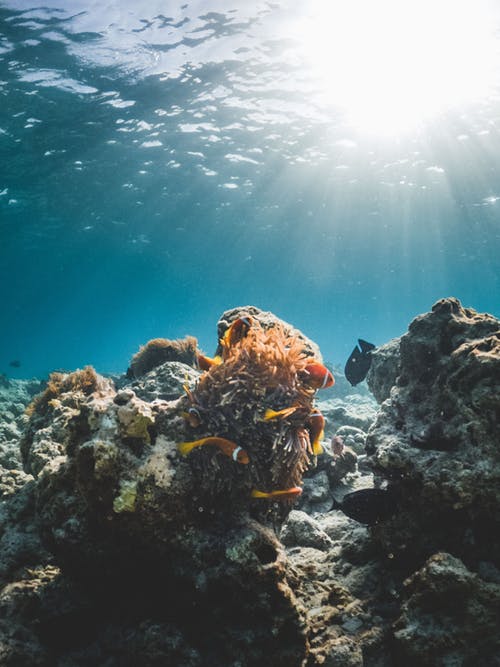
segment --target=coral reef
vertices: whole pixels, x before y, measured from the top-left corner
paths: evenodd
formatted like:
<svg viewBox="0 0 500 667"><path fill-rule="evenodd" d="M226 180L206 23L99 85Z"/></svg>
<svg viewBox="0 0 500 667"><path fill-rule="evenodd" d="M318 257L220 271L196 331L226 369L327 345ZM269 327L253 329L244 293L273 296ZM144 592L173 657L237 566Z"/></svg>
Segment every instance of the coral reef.
<svg viewBox="0 0 500 667"><path fill-rule="evenodd" d="M377 414L363 387L348 394L316 401L317 379L305 369L321 359L311 343L276 318L251 307L227 312L219 324L220 360L209 359L203 374L192 361L163 360L138 377L104 378L88 367L70 374L54 374L24 417L30 391L19 402L10 382L4 404L19 408L0 410L0 433L5 433L5 455L0 462L0 663L9 667L31 665L69 667L155 665L242 667L395 667L399 665L499 665L498 625L500 614L498 443L500 338L498 319L464 308L454 299L445 299L411 323L407 335L375 350L368 382L381 404ZM368 528L339 511L346 494L375 486L395 507ZM294 502L252 497L252 490L270 493L301 485L304 493ZM327 416L326 439L315 433L310 418L319 409ZM317 457L310 453L316 440L325 452ZM233 324L248 317L244 327Z"/></svg>

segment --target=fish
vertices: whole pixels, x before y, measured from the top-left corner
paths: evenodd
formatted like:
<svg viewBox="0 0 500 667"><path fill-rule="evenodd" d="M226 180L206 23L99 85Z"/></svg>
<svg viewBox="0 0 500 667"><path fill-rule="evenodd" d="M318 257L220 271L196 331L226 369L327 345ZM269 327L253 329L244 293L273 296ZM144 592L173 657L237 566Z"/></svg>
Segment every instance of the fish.
<svg viewBox="0 0 500 667"><path fill-rule="evenodd" d="M342 437L338 435L336 435L332 437L331 441L331 445L332 453L337 456L341 456L344 451L345 446L344 441Z"/></svg>
<svg viewBox="0 0 500 667"><path fill-rule="evenodd" d="M373 525L387 518L396 513L397 509L397 504L394 492L389 489L367 488L346 494L340 503L334 499L333 509L338 509L351 518L361 523L369 525Z"/></svg>
<svg viewBox="0 0 500 667"><path fill-rule="evenodd" d="M195 448L205 446L216 446L222 453L231 458L236 462L247 465L250 460L247 452L240 446L228 439L216 436L209 436L194 441L177 443L178 449L181 455L186 456Z"/></svg>
<svg viewBox="0 0 500 667"><path fill-rule="evenodd" d="M217 355L213 357L209 357L200 353L197 356L197 361L198 367L202 370L207 371L211 369L212 367L220 365L223 361L221 357Z"/></svg>
<svg viewBox="0 0 500 667"><path fill-rule="evenodd" d="M309 432L313 454L316 456L320 455L324 452L321 442L324 436L325 419L321 412L316 408L309 416L305 424L309 426Z"/></svg>
<svg viewBox="0 0 500 667"><path fill-rule="evenodd" d="M359 347L357 345L353 350L346 363L344 371L346 379L347 379L353 387L365 379L371 366L372 356L371 352L376 346L362 339L358 339Z"/></svg>
<svg viewBox="0 0 500 667"><path fill-rule="evenodd" d="M298 406L293 406L276 411L272 409L268 408L265 412L262 421L269 421L281 419L286 417L292 414L297 410Z"/></svg>
<svg viewBox="0 0 500 667"><path fill-rule="evenodd" d="M9 366L15 368L20 368L21 364L21 362L17 359L16 359L9 362Z"/></svg>
<svg viewBox="0 0 500 667"><path fill-rule="evenodd" d="M304 384L315 389L321 389L333 386L335 382L333 375L324 365L317 362L312 362L307 364L301 374L301 378Z"/></svg>
<svg viewBox="0 0 500 667"><path fill-rule="evenodd" d="M226 330L220 342L223 348L228 349L241 340L246 336L252 324L251 317L245 316L235 320Z"/></svg>
<svg viewBox="0 0 500 667"><path fill-rule="evenodd" d="M188 410L181 413L183 418L187 421L192 428L197 428L202 422L201 415L198 409L194 407L190 407Z"/></svg>
<svg viewBox="0 0 500 667"><path fill-rule="evenodd" d="M295 498L302 494L302 488L297 486L288 489L269 491L271 492L266 492L255 489L251 490L251 497L258 499L281 500L287 500Z"/></svg>

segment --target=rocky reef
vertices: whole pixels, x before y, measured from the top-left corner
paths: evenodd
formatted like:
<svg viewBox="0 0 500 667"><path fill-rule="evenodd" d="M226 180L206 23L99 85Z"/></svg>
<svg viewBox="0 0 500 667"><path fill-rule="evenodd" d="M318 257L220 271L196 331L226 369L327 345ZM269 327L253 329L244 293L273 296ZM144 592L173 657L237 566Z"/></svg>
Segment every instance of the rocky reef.
<svg viewBox="0 0 500 667"><path fill-rule="evenodd" d="M364 392L350 394L340 377L341 394L320 387L331 383L317 346L290 325L251 306L225 312L218 323L214 358L203 355L192 336L180 341L154 339L134 355L127 374L113 381L88 367L70 374L53 374L41 393L26 392L16 413L0 412L5 439L1 463L0 566L0 665L114 666L141 665L272 667L439 665L499 665L500 575L499 512L500 322L461 306L456 299L445 299L411 323L407 334L374 351L368 384L379 404ZM319 415L327 418L324 433L318 429Z"/></svg>

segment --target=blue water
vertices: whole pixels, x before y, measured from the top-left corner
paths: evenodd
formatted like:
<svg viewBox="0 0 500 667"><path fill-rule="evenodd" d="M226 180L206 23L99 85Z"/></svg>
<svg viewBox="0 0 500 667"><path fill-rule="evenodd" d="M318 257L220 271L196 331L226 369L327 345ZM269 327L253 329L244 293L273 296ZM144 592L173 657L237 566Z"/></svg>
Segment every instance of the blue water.
<svg viewBox="0 0 500 667"><path fill-rule="evenodd" d="M366 131L353 123L332 90L328 100L301 55L296 30L291 38L288 24L307 3L215 0L193 2L48 0L44 7L23 0L0 3L0 282L1 288L0 370L14 377L41 376L56 368L72 369L90 363L103 372L123 372L138 346L153 337L197 336L207 354L214 351L217 319L225 309L252 303L293 323L320 344L325 360L344 363L359 336L378 345L404 332L410 320L442 297L454 295L468 306L500 316L500 74L488 94L442 110L405 131ZM331 62L332 70L348 63ZM16 358L21 368L8 366Z"/></svg>

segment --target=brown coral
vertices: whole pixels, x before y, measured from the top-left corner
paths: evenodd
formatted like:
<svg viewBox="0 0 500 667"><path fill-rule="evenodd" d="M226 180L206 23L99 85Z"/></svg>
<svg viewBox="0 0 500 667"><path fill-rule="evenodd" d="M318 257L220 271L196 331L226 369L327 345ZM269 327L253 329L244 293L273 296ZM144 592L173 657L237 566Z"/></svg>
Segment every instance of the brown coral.
<svg viewBox="0 0 500 667"><path fill-rule="evenodd" d="M184 339L172 340L161 338L152 339L139 349L139 350L132 358L129 368L127 372L127 376L136 378L140 377L152 369L168 361L175 361L184 363L195 367L198 347L196 338L192 336L186 336Z"/></svg>
<svg viewBox="0 0 500 667"><path fill-rule="evenodd" d="M32 402L28 406L25 411L27 416L31 417L35 414L44 414L52 404L61 394L69 392L80 392L85 395L89 395L97 389L99 381L97 374L93 367L89 365L81 369L79 369L69 374L58 372L51 373L44 391L36 395Z"/></svg>
<svg viewBox="0 0 500 667"><path fill-rule="evenodd" d="M214 474L206 474L212 465L225 466L234 472L232 478L248 494L250 487L268 491L284 489L300 484L303 473L308 466L312 450L306 422L313 409L315 391L301 381L305 367L313 360L304 350L303 341L288 332L279 324L267 330L254 320L248 333L225 351L225 362L213 367L202 376L195 389L188 393L189 403L199 412L201 423L196 429L186 428L199 439L204 431L207 435L216 435L233 440L248 452L250 464L243 474L231 461L226 462L217 452L199 450L188 458L197 469L203 482L214 485ZM297 408L292 413L277 419L264 420L266 409L279 410L293 406Z"/></svg>

